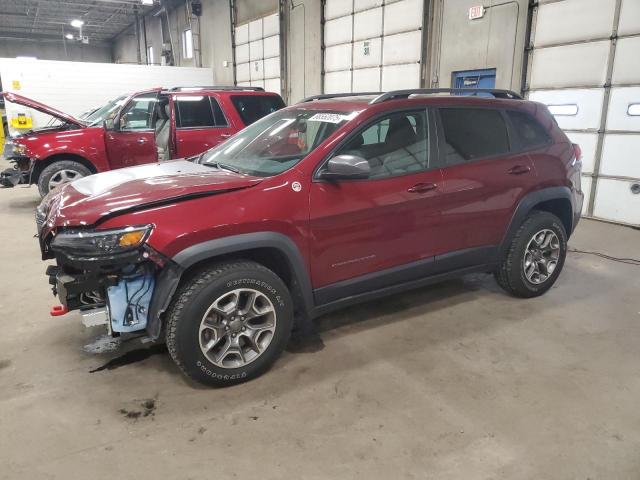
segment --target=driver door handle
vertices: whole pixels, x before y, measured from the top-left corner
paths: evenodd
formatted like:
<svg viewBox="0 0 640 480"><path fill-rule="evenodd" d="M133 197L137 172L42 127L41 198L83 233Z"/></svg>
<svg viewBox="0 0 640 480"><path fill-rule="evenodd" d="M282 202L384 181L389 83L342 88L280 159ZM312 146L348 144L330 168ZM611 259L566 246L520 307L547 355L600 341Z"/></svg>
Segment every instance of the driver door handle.
<svg viewBox="0 0 640 480"><path fill-rule="evenodd" d="M137 143L143 145L141 144L145 144L147 140L144 138L142 137L137 139Z"/></svg>
<svg viewBox="0 0 640 480"><path fill-rule="evenodd" d="M531 171L531 167L524 165L516 165L508 170L508 173L514 175L518 175L527 173Z"/></svg>
<svg viewBox="0 0 640 480"><path fill-rule="evenodd" d="M221 134L220 136L223 138L229 138L233 135L229 134Z"/></svg>
<svg viewBox="0 0 640 480"><path fill-rule="evenodd" d="M437 184L433 183L425 182L423 183L419 183L407 189L407 192L412 193L424 193L429 191L434 190L437 188Z"/></svg>

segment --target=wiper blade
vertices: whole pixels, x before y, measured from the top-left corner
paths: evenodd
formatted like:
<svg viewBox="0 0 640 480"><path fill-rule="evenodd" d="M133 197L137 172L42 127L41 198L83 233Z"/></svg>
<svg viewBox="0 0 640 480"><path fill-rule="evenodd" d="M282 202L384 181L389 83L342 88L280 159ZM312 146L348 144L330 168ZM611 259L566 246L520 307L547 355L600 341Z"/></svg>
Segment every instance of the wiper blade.
<svg viewBox="0 0 640 480"><path fill-rule="evenodd" d="M206 165L211 166L218 169L230 171L234 173L240 173L242 172L238 169L229 165L218 162L207 162Z"/></svg>

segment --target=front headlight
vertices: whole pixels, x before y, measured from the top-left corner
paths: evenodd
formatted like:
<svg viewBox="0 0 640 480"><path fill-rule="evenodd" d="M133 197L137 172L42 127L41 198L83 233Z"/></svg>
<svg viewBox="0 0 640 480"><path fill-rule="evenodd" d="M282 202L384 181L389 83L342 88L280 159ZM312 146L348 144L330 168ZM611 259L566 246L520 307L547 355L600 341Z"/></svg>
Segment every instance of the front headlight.
<svg viewBox="0 0 640 480"><path fill-rule="evenodd" d="M17 143L13 143L13 154L22 155L24 155L26 152L26 146L22 144Z"/></svg>
<svg viewBox="0 0 640 480"><path fill-rule="evenodd" d="M133 250L143 244L147 239L152 229L151 225L135 226L112 230L96 231L86 231L64 232L55 236L51 244L52 250L56 250L65 251L72 254L80 256L99 256L112 255L128 251Z"/></svg>

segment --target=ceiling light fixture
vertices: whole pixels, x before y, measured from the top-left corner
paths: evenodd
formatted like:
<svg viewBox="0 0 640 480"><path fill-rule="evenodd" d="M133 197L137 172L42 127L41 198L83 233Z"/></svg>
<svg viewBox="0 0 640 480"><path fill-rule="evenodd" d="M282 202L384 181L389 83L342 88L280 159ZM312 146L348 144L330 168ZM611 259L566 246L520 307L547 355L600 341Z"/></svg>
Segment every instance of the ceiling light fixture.
<svg viewBox="0 0 640 480"><path fill-rule="evenodd" d="M144 5L152 5L154 4L154 0L141 0L141 4Z"/></svg>
<svg viewBox="0 0 640 480"><path fill-rule="evenodd" d="M74 38L73 34L69 33L65 35L65 38L69 40L73 40Z"/></svg>
<svg viewBox="0 0 640 480"><path fill-rule="evenodd" d="M70 23L72 27L76 28L80 28L84 25L84 21L77 19L75 19L70 22Z"/></svg>

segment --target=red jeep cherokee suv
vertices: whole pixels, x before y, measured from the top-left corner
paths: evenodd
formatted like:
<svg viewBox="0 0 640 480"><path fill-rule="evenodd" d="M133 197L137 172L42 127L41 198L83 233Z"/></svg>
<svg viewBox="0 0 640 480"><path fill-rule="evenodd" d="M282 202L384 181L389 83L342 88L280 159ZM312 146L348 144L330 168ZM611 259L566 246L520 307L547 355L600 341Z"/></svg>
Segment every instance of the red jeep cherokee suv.
<svg viewBox="0 0 640 480"><path fill-rule="evenodd" d="M53 315L79 308L87 324L105 323L112 334L145 330L152 340L166 340L171 356L185 373L204 384L229 385L264 373L285 347L295 322L299 328L321 314L357 302L424 285L469 272L493 272L502 288L519 297L539 296L554 284L564 264L568 239L579 219L582 201L579 149L567 139L543 104L525 101L511 91L489 91L495 98L463 96L456 90L405 90L376 95L345 94L317 96L263 118L224 143L194 159L123 169L79 179L46 196L36 213L43 259L56 258L57 265L47 269L54 292L64 304L53 309Z"/></svg>
<svg viewBox="0 0 640 480"><path fill-rule="evenodd" d="M285 106L281 97L275 93L268 93L257 87L213 87L178 87L168 90L154 89L116 98L83 118L79 119L27 98L13 93L3 93L5 100L32 108L56 118L57 123L13 138L7 156L17 167L1 173L0 183L10 187L21 181L37 185L42 196L63 183L95 173L119 168L196 155L216 145L256 120Z"/></svg>

